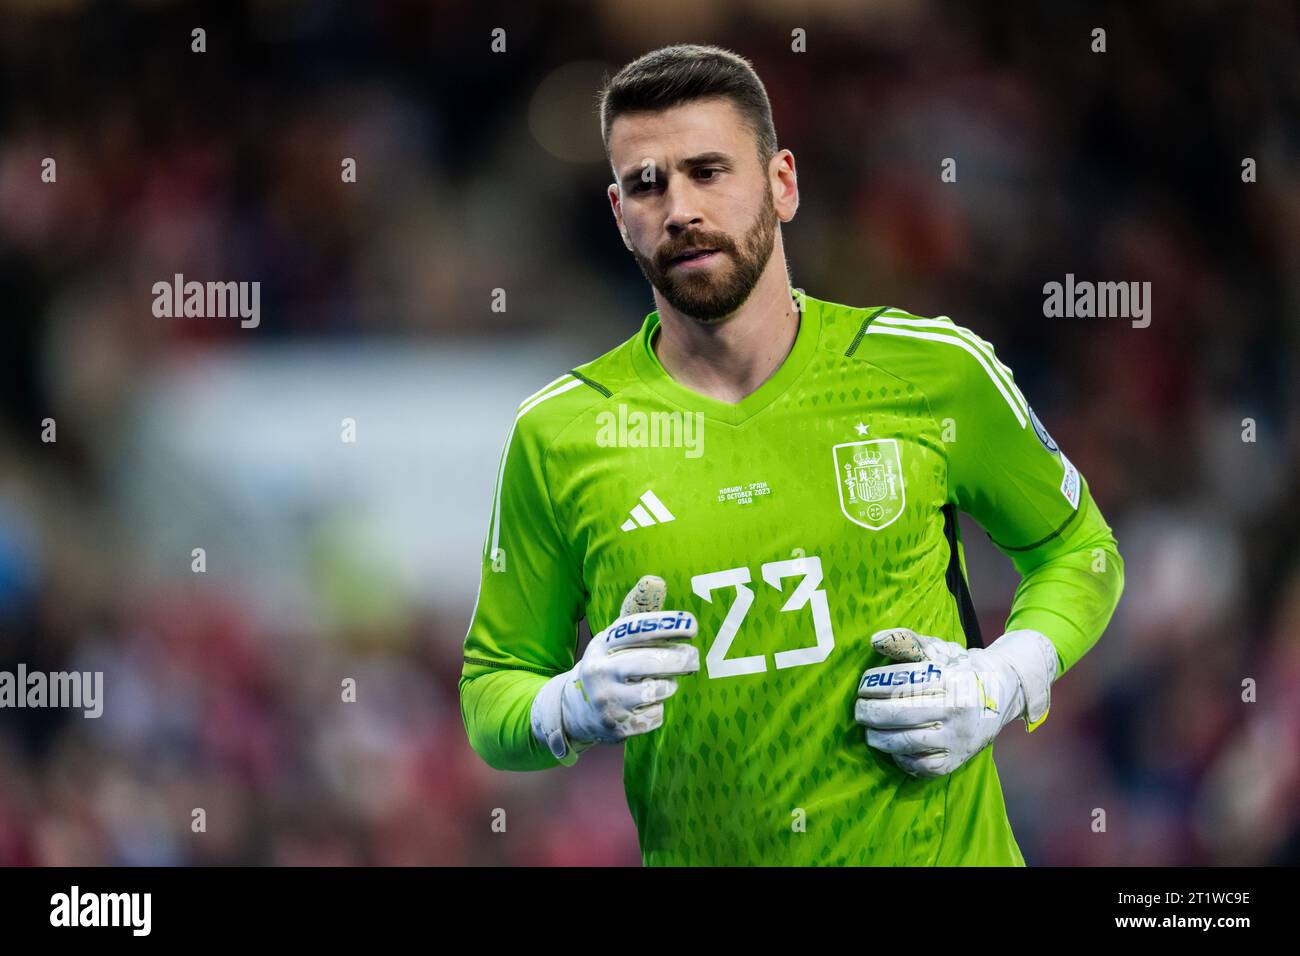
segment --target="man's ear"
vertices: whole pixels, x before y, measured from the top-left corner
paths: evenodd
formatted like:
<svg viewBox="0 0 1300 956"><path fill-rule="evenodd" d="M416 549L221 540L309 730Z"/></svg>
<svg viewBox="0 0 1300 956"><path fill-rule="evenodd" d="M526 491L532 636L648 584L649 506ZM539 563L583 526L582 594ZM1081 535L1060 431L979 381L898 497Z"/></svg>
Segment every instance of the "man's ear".
<svg viewBox="0 0 1300 956"><path fill-rule="evenodd" d="M630 251L632 251L632 246L624 224L622 221L617 208L617 201L619 197L619 187L616 182L610 184L607 191L610 199L611 207L611 211L615 218L616 224L625 246Z"/></svg>
<svg viewBox="0 0 1300 956"><path fill-rule="evenodd" d="M783 224L794 219L799 203L799 196L797 184L797 175L793 153L784 148L773 157L771 173L775 173L776 182L772 184L774 196L781 187L782 181L788 177L790 189L781 191L787 193L774 203L777 209L778 217ZM788 157L788 174L782 171L786 154Z"/></svg>

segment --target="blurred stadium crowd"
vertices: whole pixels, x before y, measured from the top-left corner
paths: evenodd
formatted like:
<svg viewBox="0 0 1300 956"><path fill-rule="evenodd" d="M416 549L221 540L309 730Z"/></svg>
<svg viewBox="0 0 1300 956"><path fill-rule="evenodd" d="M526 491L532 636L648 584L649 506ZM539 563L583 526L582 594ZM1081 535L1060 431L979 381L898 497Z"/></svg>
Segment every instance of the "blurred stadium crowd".
<svg viewBox="0 0 1300 956"><path fill-rule="evenodd" d="M539 338L570 337L592 358L631 334L654 305L611 225L593 100L602 71L669 41L717 42L750 57L770 90L780 142L795 152L803 192L798 218L784 229L794 284L823 299L951 316L993 342L1053 435L1086 475L1127 559L1127 590L1110 630L1056 689L1050 722L1031 737L1009 731L996 744L1011 820L1030 864L1300 863L1300 509L1300 396L1300 10L1287 3L999 4L995 10L903 0L865 12L844 3L659 3L649 19L633 4L78 3L0 3L0 286L4 293L4 374L0 378L0 668L104 670L107 704L99 721L65 710L0 710L0 864L637 864L616 750L596 749L567 771L513 775L489 770L467 746L455 690L473 589L386 600L382 613L349 614L326 594L338 574L318 568L314 614L252 614L237 575L214 579L150 559L118 501L141 386L175 356L224 351L237 357L323 339L522 349ZM150 287L173 276L261 280L262 325L154 318ZM1152 282L1153 322L1143 330L1122 319L1044 319L1042 286L1070 273L1083 280ZM999 633L1016 581L1008 563L968 525L969 568L986 635ZM488 518L491 475L448 505ZM491 382L518 402L563 368L532 381ZM339 674L358 678L358 703L339 707ZM357 184L339 183L340 157L358 158ZM482 437L494 462L509 421ZM790 53L790 30L805 28L808 53ZM490 52L490 30L507 29L507 53ZM207 28L207 53L190 52L193 27ZM40 182L43 158L57 159L57 184ZM1107 53L1089 52L1095 26L1107 29ZM940 182L943 158L957 159L957 183ZM509 312L489 308L496 287L509 290ZM1258 182L1242 183L1242 158L1257 160ZM57 420L57 443L40 441L44 418ZM192 809L205 809L207 833L191 832ZM496 807L508 810L507 833L490 828Z"/></svg>

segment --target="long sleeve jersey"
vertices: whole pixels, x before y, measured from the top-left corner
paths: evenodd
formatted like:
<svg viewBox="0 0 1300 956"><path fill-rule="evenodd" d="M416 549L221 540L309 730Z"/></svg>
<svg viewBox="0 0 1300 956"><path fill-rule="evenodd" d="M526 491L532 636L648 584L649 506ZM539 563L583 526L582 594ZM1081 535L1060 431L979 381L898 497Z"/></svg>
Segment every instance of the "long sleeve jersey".
<svg viewBox="0 0 1300 956"><path fill-rule="evenodd" d="M530 731L531 702L545 680L574 666L580 619L596 632L617 618L623 596L646 573L666 579L668 608L698 615L701 669L678 679L661 727L625 741L624 783L645 864L1024 865L1006 813L990 746L941 779L916 780L869 746L853 716L857 684L866 668L888 663L868 642L877 629L902 626L971 647L984 645L969 592L957 510L971 515L1021 575L1005 630L1032 628L1053 641L1063 675L1099 640L1123 587L1123 560L1083 476L1053 440L988 342L945 317L923 318L892 308L854 308L794 293L801 306L796 342L777 371L744 400L730 405L676 383L656 358L657 311L624 344L552 381L522 402L503 449L482 556L481 584L465 643L460 705L471 745L492 767L514 770L544 769L579 759L573 750L560 762Z"/></svg>

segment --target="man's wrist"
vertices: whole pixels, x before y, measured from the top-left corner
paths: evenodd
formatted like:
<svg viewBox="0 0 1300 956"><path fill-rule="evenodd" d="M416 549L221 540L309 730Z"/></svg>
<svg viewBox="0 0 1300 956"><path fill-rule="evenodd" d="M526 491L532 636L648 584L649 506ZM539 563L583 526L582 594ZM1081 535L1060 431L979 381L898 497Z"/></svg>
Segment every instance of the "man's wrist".
<svg viewBox="0 0 1300 956"><path fill-rule="evenodd" d="M530 725L535 738L543 744L562 765L571 765L576 762L579 753L591 745L570 740L566 734L563 719L563 700L566 688L573 677L573 670L554 676L543 684L534 698L530 714Z"/></svg>
<svg viewBox="0 0 1300 956"><path fill-rule="evenodd" d="M1019 681L1021 693L1016 695L1017 704L1023 700L1023 709L1017 711L1016 717L1024 717L1027 732L1031 732L1043 723L1050 708L1050 688L1058 674L1058 655L1054 644L1042 633L1028 629L1017 629L1004 634L988 648L1012 669Z"/></svg>

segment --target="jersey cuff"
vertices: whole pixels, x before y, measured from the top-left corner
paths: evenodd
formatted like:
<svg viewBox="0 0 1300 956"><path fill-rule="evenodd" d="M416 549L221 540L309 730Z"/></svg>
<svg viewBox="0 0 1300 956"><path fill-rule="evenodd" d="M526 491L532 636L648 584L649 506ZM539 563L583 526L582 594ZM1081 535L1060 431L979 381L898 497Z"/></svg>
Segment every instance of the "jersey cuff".
<svg viewBox="0 0 1300 956"><path fill-rule="evenodd" d="M1023 714L1027 732L1032 732L1045 722L1050 708L1050 688L1057 675L1058 656L1054 644L1044 635L1029 628L1004 633L990 648L998 652L1020 679L1026 706Z"/></svg>
<svg viewBox="0 0 1300 956"><path fill-rule="evenodd" d="M544 745L562 766L571 766L577 761L580 751L573 746L564 732L562 717L562 703L564 687L572 673L566 672L550 679L540 688L533 701L530 713L530 724L534 737Z"/></svg>

